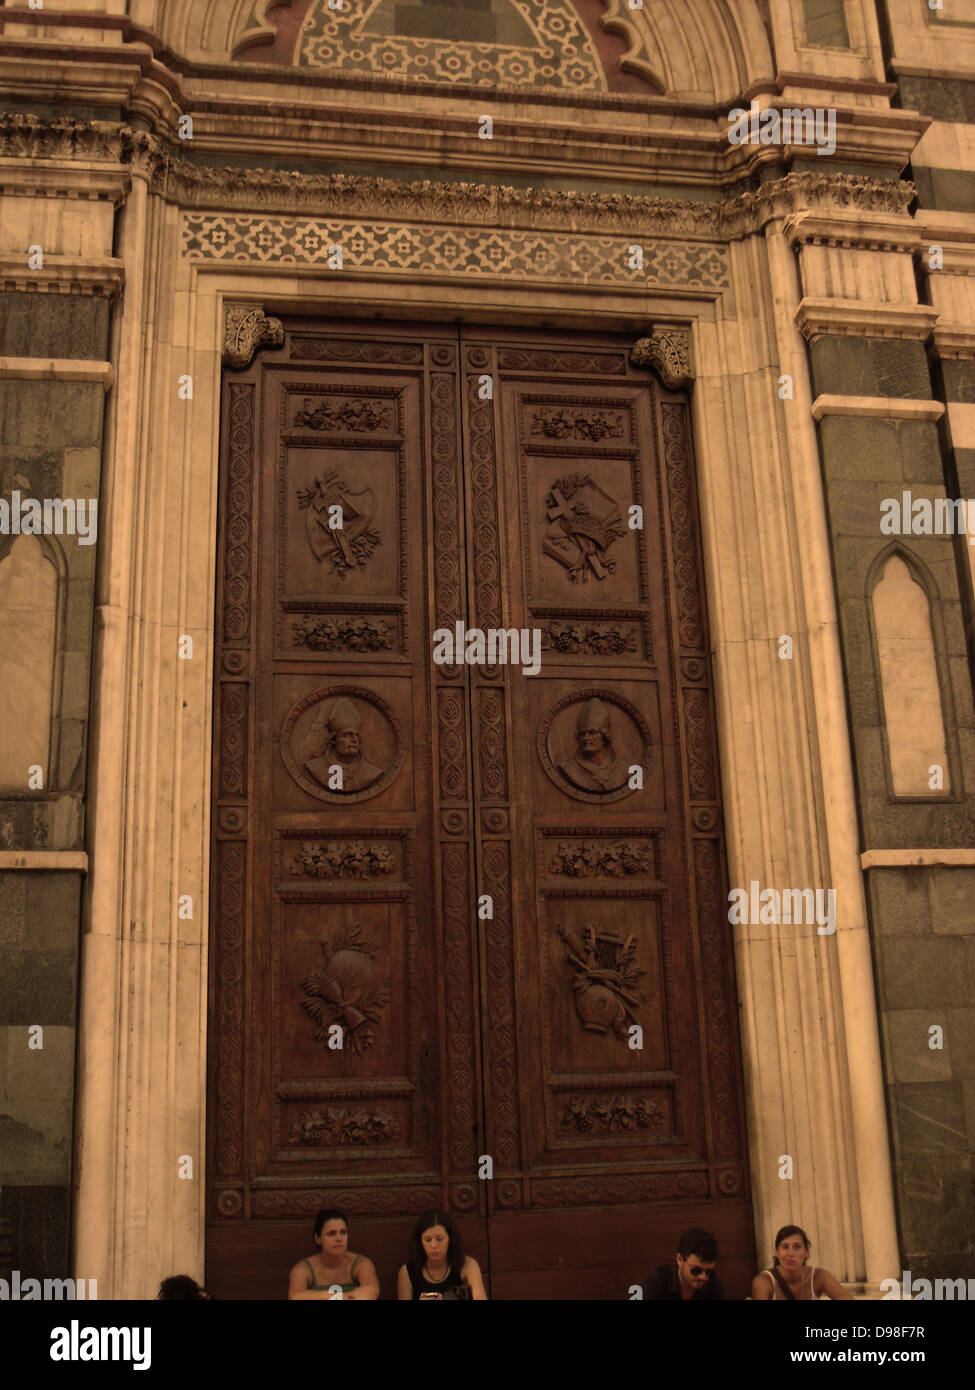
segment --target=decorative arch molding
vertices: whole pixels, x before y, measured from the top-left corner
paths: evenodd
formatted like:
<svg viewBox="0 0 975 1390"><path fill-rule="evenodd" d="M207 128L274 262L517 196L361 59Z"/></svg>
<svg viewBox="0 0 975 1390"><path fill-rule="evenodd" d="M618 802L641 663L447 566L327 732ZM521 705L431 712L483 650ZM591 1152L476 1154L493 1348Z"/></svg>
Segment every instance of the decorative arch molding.
<svg viewBox="0 0 975 1390"><path fill-rule="evenodd" d="M941 597L936 580L921 558L901 540L897 539L890 542L876 555L869 565L865 580L864 591L867 602L872 603L873 595L877 585L883 579L888 561L895 555L907 566L912 578L923 590L930 605L939 602Z"/></svg>
<svg viewBox="0 0 975 1390"><path fill-rule="evenodd" d="M774 75L774 64L758 0L685 0L657 0L639 10L629 10L626 0L602 0L607 12L599 20L605 30L623 39L629 46L619 61L623 71L637 75L673 99L709 103L731 102L751 86ZM273 41L277 31L269 15L282 0L169 0L157 9L161 37L172 51L191 61L231 64L238 55L260 44Z"/></svg>

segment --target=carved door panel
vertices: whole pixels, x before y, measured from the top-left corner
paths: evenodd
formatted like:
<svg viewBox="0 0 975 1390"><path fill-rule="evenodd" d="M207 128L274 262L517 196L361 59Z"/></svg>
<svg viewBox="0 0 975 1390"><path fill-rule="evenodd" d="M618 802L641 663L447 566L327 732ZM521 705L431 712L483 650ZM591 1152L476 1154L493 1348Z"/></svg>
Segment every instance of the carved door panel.
<svg viewBox="0 0 975 1390"><path fill-rule="evenodd" d="M473 627L534 630L541 638L539 673L508 665L472 668L475 798L479 843L479 892L491 895L493 911L480 940L485 1100L485 1150L494 1158L489 1230L495 1295L623 1297L643 1265L670 1255L680 1229L699 1224L720 1234L723 1273L745 1280L753 1257L752 1215L747 1195L733 970L726 914L720 805L687 402L629 364L627 349L613 338L577 344L483 331L463 335ZM494 401L482 401L484 376L494 383Z"/></svg>
<svg viewBox="0 0 975 1390"><path fill-rule="evenodd" d="M311 1223L321 1205L350 1212L353 1247L374 1257L388 1297L417 1212L447 1204L460 1216L473 1254L486 1262L485 1196L475 1177L480 1107L472 825L469 802L468 680L464 666L438 669L430 659L433 626L452 625L464 615L464 522L457 334L452 329L368 331L342 324L317 332L295 319L282 346L225 379L223 479L218 581L212 911L208 1277L218 1294L283 1297L291 1263L313 1250Z"/></svg>
<svg viewBox="0 0 975 1390"><path fill-rule="evenodd" d="M695 1223L718 1233L731 1284L753 1264L706 630L686 401L629 364L628 342L410 325L313 324L286 319L284 344L225 378L217 587L212 866L207 1278L218 1295L283 1297L288 1267L311 1248L310 1223L321 1205L350 1213L353 1246L374 1257L388 1297L416 1212L450 1209L498 1297L619 1297ZM433 662L433 633L460 625L480 630L525 629L541 638L540 667ZM493 1177L478 1177L480 1156L491 1157Z"/></svg>

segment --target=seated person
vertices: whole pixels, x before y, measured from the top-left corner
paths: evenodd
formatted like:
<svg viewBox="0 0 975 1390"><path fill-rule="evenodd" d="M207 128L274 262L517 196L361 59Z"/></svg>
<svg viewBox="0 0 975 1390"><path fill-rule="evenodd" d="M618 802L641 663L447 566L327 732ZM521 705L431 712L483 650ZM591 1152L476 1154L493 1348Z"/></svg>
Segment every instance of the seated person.
<svg viewBox="0 0 975 1390"><path fill-rule="evenodd" d="M374 1300L379 1298L379 1283L373 1263L365 1256L354 1254L348 1250L348 1227L345 1215L337 1210L322 1209L317 1214L314 1225L314 1238L320 1249L319 1253L298 1262L290 1271L288 1299L346 1300Z"/></svg>
<svg viewBox="0 0 975 1390"><path fill-rule="evenodd" d="M188 1275L175 1275L162 1280L156 1300L169 1301L212 1300L212 1295Z"/></svg>
<svg viewBox="0 0 975 1390"><path fill-rule="evenodd" d="M760 1272L753 1280L751 1294L752 1300L779 1301L814 1301L823 1294L834 1300L852 1299L852 1295L825 1269L806 1266L811 1246L805 1232L797 1226L791 1225L782 1228L775 1237L775 1254L770 1269Z"/></svg>
<svg viewBox="0 0 975 1390"><path fill-rule="evenodd" d="M411 1233L408 1262L398 1271L398 1300L431 1301L488 1300L478 1262L466 1255L461 1238L450 1218L444 1212L432 1211L420 1217Z"/></svg>
<svg viewBox="0 0 975 1390"><path fill-rule="evenodd" d="M700 1300L724 1300L727 1296L716 1270L718 1248L716 1237L697 1227L682 1232L674 1262L658 1266L650 1274L642 1286L644 1300L655 1301Z"/></svg>

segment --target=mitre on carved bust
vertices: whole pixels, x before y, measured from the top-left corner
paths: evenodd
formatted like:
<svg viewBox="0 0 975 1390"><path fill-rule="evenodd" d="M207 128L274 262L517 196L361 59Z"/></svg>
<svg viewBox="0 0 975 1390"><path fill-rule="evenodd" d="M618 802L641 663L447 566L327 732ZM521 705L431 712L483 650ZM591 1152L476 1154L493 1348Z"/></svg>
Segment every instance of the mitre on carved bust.
<svg viewBox="0 0 975 1390"><path fill-rule="evenodd" d="M609 707L600 698L592 698L581 706L576 722L577 747L574 755L559 764L559 771L576 787L587 792L605 792L617 790L625 784L628 778L628 770L619 760L613 747L611 717Z"/></svg>
<svg viewBox="0 0 975 1390"><path fill-rule="evenodd" d="M326 714L324 702L320 707L310 731L312 747L321 747L323 755L306 760L304 769L318 782L329 790L348 793L365 789L383 775L384 769L368 761L362 754L360 735L362 717L353 703L345 697L339 697ZM341 768L341 786L334 786L336 768Z"/></svg>
<svg viewBox="0 0 975 1390"><path fill-rule="evenodd" d="M360 715L353 704L346 697L341 697L333 705L327 719L327 727L332 734L350 730L358 732L361 728L362 720Z"/></svg>
<svg viewBox="0 0 975 1390"><path fill-rule="evenodd" d="M581 707L577 720L577 731L588 729L598 729L604 732L608 737L611 733L611 725L609 709L598 697L594 697Z"/></svg>

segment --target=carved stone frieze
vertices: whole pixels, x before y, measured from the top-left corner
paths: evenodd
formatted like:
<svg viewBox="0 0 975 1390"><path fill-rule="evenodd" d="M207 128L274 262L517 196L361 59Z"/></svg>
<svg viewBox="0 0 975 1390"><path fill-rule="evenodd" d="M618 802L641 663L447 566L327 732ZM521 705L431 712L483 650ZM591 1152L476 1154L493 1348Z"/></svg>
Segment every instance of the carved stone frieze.
<svg viewBox="0 0 975 1390"><path fill-rule="evenodd" d="M665 386L674 390L682 388L690 377L690 337L686 331L668 328L638 340L631 352L631 362L636 367L651 367L656 370Z"/></svg>
<svg viewBox="0 0 975 1390"><path fill-rule="evenodd" d="M311 174L298 170L213 168L194 165L159 136L114 122L59 120L51 123L31 114L17 112L0 115L0 159L102 162L140 167L149 174L152 189L182 207L249 208L352 218L363 216L498 227L543 228L657 236L694 236L718 240L761 228L768 219L808 210L841 209L904 216L917 192L912 182L840 173L805 171L792 173L721 201L698 201L618 194L592 194L458 182L408 181L343 174Z"/></svg>
<svg viewBox="0 0 975 1390"><path fill-rule="evenodd" d="M259 306L247 304L226 304L225 309L224 364L239 369L247 367L253 359L254 353L262 346L281 346L284 341L284 331L280 320L269 318Z"/></svg>
<svg viewBox="0 0 975 1390"><path fill-rule="evenodd" d="M319 217L402 219L417 222L518 229L591 232L645 237L690 237L718 241L761 229L769 219L808 209L856 209L905 216L916 189L911 183L842 174L793 173L719 203L621 194L589 194L466 183L411 182L354 175L311 175L293 171L198 168L184 160L172 165L168 186L169 199L187 209L220 207L313 213Z"/></svg>

